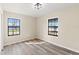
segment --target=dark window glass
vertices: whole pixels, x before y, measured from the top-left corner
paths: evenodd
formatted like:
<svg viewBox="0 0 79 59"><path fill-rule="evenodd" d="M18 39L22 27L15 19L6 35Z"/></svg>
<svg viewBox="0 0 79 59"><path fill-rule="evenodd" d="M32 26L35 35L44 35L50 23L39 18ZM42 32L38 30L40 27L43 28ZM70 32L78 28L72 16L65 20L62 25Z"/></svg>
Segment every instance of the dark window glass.
<svg viewBox="0 0 79 59"><path fill-rule="evenodd" d="M49 19L48 22L48 35L57 36L58 36L58 18L52 18L54 19Z"/></svg>

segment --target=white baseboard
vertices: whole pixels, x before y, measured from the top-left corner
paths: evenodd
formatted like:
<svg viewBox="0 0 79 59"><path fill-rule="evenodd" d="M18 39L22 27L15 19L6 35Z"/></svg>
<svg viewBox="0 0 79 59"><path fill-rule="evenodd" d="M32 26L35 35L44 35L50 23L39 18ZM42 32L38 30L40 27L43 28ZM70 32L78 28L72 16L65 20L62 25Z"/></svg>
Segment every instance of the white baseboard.
<svg viewBox="0 0 79 59"><path fill-rule="evenodd" d="M29 40L34 39L30 37L31 38L23 38L23 40L19 39L21 40L16 41L6 42L7 43L3 45L5 46L17 43Z"/></svg>
<svg viewBox="0 0 79 59"><path fill-rule="evenodd" d="M45 41L55 45L79 53L79 51L75 49L72 49L68 47L53 42L53 43L47 40L44 40ZM42 39L43 40L43 39Z"/></svg>

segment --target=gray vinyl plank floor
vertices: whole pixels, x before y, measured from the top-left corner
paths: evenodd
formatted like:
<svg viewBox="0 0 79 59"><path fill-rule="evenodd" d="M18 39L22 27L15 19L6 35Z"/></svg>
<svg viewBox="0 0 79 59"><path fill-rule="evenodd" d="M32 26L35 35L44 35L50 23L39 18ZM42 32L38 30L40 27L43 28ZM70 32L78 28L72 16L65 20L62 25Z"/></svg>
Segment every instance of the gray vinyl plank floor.
<svg viewBox="0 0 79 59"><path fill-rule="evenodd" d="M2 52L1 51L1 55L75 55L77 53L72 53L63 49L56 46L50 43L46 42L45 42L41 44L25 44L25 42L21 42L23 43L12 44L12 45L5 46Z"/></svg>

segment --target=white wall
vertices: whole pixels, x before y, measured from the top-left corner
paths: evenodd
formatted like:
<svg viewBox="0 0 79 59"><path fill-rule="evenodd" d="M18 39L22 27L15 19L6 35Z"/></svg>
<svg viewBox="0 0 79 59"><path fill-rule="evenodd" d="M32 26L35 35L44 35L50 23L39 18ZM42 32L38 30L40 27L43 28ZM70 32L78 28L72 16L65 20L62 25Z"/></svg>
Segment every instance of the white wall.
<svg viewBox="0 0 79 59"><path fill-rule="evenodd" d="M1 40L2 40L2 36L1 36L1 30L0 30L0 51L1 51ZM1 29L1 12L0 12L0 29ZM1 10L0 10L1 11Z"/></svg>
<svg viewBox="0 0 79 59"><path fill-rule="evenodd" d="M14 43L23 41L35 38L35 33L36 35L35 30L35 25L36 21L35 23L35 18L28 16L23 15L10 12L4 11L3 14L3 27L4 41L4 45L14 44L12 43ZM8 23L7 25L7 19L9 18L13 18L20 19L20 28L21 26L20 31L20 35L12 36L8 36L8 26L7 28Z"/></svg>
<svg viewBox="0 0 79 59"><path fill-rule="evenodd" d="M2 31L2 18L3 12L1 8L0 9L0 52L3 48L3 39L2 34L3 36Z"/></svg>
<svg viewBox="0 0 79 59"><path fill-rule="evenodd" d="M65 9L54 12L51 13L45 16L41 17L37 19L37 33L38 37L36 37L49 42L60 46L63 47L70 49L74 51L79 52L79 6L75 6ZM49 36L48 33L48 19L53 18L54 17L58 17L59 19L59 36L57 37L53 36Z"/></svg>

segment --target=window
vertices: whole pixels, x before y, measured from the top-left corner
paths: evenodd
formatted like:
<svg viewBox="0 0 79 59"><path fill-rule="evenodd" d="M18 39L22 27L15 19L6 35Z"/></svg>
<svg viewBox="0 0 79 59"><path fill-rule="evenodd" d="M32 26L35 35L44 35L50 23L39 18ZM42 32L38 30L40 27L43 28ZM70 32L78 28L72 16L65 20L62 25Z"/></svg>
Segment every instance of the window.
<svg viewBox="0 0 79 59"><path fill-rule="evenodd" d="M48 22L48 35L57 36L58 36L58 18L52 18L54 19L49 19Z"/></svg>
<svg viewBox="0 0 79 59"><path fill-rule="evenodd" d="M20 19L10 18L8 18L8 36L20 35Z"/></svg>

